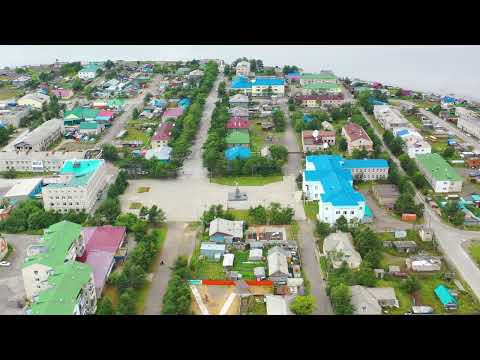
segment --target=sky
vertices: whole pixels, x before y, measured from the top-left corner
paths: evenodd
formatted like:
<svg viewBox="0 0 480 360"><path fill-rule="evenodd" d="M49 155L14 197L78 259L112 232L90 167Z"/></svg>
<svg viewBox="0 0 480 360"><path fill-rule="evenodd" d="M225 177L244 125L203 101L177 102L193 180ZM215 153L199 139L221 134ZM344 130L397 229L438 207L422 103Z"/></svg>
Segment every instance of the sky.
<svg viewBox="0 0 480 360"><path fill-rule="evenodd" d="M309 72L315 72L325 69L333 70L338 76L345 76L399 86L408 89L437 92L443 94L450 94L480 100L480 46L403 46L393 45L389 46L355 45L350 46L318 45L0 45L0 67L44 64L53 62L57 59L63 61L147 60L185 60L207 58L217 58L230 62L240 57L262 59L265 65L271 66L296 65Z"/></svg>

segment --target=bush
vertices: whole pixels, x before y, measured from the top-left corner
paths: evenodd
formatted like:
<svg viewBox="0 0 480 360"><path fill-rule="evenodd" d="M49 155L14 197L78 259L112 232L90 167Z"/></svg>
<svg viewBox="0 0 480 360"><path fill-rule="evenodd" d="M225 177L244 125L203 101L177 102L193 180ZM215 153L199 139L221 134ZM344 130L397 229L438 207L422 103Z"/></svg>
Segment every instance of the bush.
<svg viewBox="0 0 480 360"><path fill-rule="evenodd" d="M294 314L299 315L310 315L314 312L316 307L315 303L315 299L312 295L309 295L305 296L296 296L290 305L290 309Z"/></svg>
<svg viewBox="0 0 480 360"><path fill-rule="evenodd" d="M189 314L191 306L191 292L187 282L188 277L190 276L190 272L188 268L188 260L184 257L178 257L174 265L172 276L168 283L166 292L163 301L162 313L166 315L172 315Z"/></svg>
<svg viewBox="0 0 480 360"><path fill-rule="evenodd" d="M339 285L331 289L331 294L330 296L334 310L335 314L340 315L352 315L354 311L354 307L351 303L351 295L350 288L345 284L339 284Z"/></svg>

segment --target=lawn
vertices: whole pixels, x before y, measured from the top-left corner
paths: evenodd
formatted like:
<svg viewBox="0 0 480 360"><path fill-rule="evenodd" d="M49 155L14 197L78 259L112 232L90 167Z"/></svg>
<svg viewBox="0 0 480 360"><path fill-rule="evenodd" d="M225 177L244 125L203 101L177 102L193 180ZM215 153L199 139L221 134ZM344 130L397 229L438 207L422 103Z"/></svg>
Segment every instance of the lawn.
<svg viewBox="0 0 480 360"><path fill-rule="evenodd" d="M150 187L140 187L137 189L137 193L143 193L148 192L150 191Z"/></svg>
<svg viewBox="0 0 480 360"><path fill-rule="evenodd" d="M266 131L262 130L261 125L256 124L262 119L252 119L252 125L250 131L250 135L251 151L254 153L260 153L261 149L265 146L269 146L273 144L277 144L281 138L281 134L271 131ZM270 136L273 138L272 141L266 141L266 136Z"/></svg>
<svg viewBox="0 0 480 360"><path fill-rule="evenodd" d="M423 126L422 123L416 115L405 115L403 112L403 114L410 123L417 128L417 129L422 130Z"/></svg>
<svg viewBox="0 0 480 360"><path fill-rule="evenodd" d="M130 204L129 209L139 209L143 206L142 203L136 202L134 202Z"/></svg>
<svg viewBox="0 0 480 360"><path fill-rule="evenodd" d="M434 142L430 142L432 148L432 152L442 154L444 150L448 147L447 141L445 140L441 140Z"/></svg>
<svg viewBox="0 0 480 360"><path fill-rule="evenodd" d="M253 269L256 267L265 267L265 261L248 261L249 251L236 251L235 254L233 270L239 272L242 276L242 278L248 280L255 279ZM265 256L265 250L264 253Z"/></svg>
<svg viewBox="0 0 480 360"><path fill-rule="evenodd" d="M472 257L480 267L480 242L475 242L471 244L469 248L469 252Z"/></svg>
<svg viewBox="0 0 480 360"><path fill-rule="evenodd" d="M29 178L46 177L50 176L54 174L53 172L23 172L17 171L15 172L16 176L15 178ZM5 177L5 175L9 172L0 172L0 177L6 178Z"/></svg>
<svg viewBox="0 0 480 360"><path fill-rule="evenodd" d="M215 183L222 185L236 186L238 182L238 186L261 186L272 183L283 181L283 175L273 175L271 176L264 176L266 177L258 176L252 176L230 177L223 177L211 178L210 182Z"/></svg>
<svg viewBox="0 0 480 360"><path fill-rule="evenodd" d="M266 307L266 303L262 301L257 301L255 297L250 297L249 300L250 301L247 313L249 315L267 315Z"/></svg>
<svg viewBox="0 0 480 360"><path fill-rule="evenodd" d="M0 100L6 100L11 99L16 97L17 93L17 91L13 89L9 88L0 88Z"/></svg>
<svg viewBox="0 0 480 360"><path fill-rule="evenodd" d="M127 127L126 130L127 130L127 134L123 137L122 136L122 140L127 141L142 141L145 146L149 146L151 137L147 132L131 127Z"/></svg>
<svg viewBox="0 0 480 360"><path fill-rule="evenodd" d="M305 213L308 219L313 220L311 221L316 221L319 208L318 205L318 201L311 201L309 202L305 202L304 207Z"/></svg>
<svg viewBox="0 0 480 360"><path fill-rule="evenodd" d="M230 209L229 208L229 212L233 214L235 218L235 220L240 221L245 221L251 224L253 224L253 222L251 220L249 215L248 214L249 211L248 210Z"/></svg>
<svg viewBox="0 0 480 360"><path fill-rule="evenodd" d="M225 280L225 272L221 261L216 262L211 260L198 260L195 271L195 278L205 280Z"/></svg>

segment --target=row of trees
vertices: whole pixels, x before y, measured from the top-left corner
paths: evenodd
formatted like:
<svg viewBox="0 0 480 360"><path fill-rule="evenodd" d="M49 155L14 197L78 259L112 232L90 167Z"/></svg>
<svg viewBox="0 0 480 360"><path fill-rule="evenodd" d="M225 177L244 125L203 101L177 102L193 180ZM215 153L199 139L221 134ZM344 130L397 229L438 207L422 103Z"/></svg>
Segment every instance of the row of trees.
<svg viewBox="0 0 480 360"><path fill-rule="evenodd" d="M295 212L291 207L282 208L279 203L271 203L269 207L265 207L260 205L256 207L250 207L248 213L249 217L252 219L255 224L264 225L262 224L283 225L291 224L293 220Z"/></svg>
<svg viewBox="0 0 480 360"><path fill-rule="evenodd" d="M188 267L188 259L185 257L178 257L172 269L172 276L168 282L167 289L163 301L162 313L165 315L185 315L191 313L191 292L188 284L188 280L190 277L190 270Z"/></svg>
<svg viewBox="0 0 480 360"><path fill-rule="evenodd" d="M282 110L278 109L277 108L274 112L273 110L273 121L275 125L275 131L280 132L281 132L285 131L286 123L285 115Z"/></svg>

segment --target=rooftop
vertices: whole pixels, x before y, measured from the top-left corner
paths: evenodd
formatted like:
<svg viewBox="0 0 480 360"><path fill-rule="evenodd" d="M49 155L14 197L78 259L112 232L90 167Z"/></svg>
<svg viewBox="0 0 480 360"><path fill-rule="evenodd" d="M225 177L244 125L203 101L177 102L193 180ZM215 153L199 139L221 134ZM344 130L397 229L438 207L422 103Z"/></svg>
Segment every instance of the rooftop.
<svg viewBox="0 0 480 360"><path fill-rule="evenodd" d="M301 76L302 79L311 80L334 80L337 78L333 73L329 72L321 72L319 73L302 73Z"/></svg>
<svg viewBox="0 0 480 360"><path fill-rule="evenodd" d="M416 155L416 159L426 171L427 171L438 181L463 181L462 177L437 153L432 153L428 154L422 154Z"/></svg>

